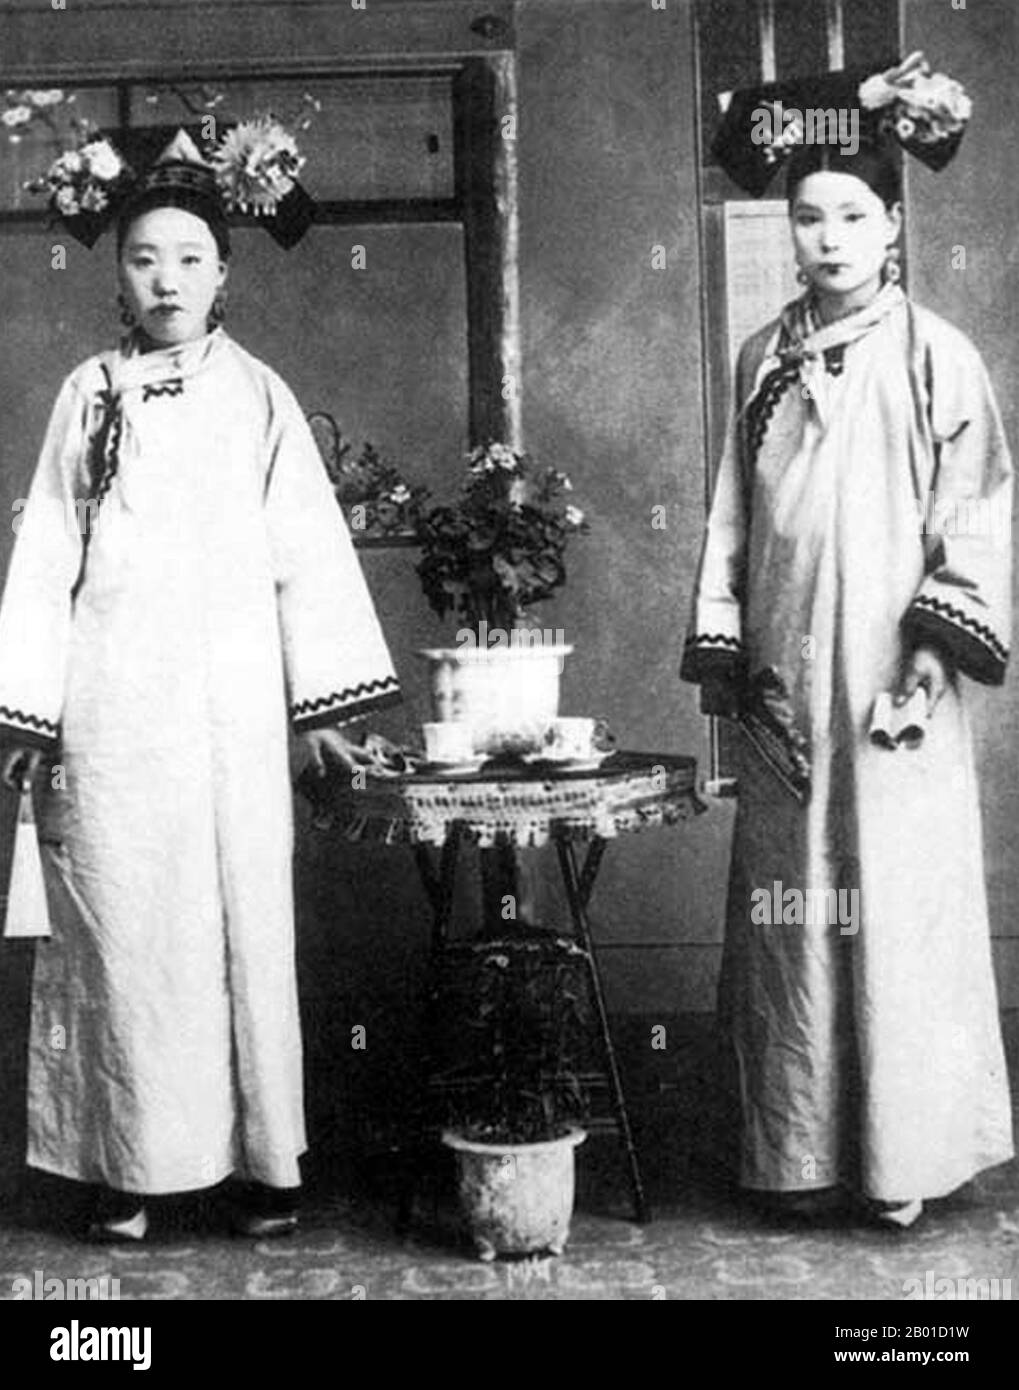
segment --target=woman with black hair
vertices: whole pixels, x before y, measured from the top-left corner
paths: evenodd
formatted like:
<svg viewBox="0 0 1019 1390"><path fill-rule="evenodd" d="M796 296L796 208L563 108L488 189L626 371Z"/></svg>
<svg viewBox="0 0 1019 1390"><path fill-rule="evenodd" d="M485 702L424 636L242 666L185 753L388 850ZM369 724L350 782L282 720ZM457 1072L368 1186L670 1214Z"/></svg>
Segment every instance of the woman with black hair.
<svg viewBox="0 0 1019 1390"><path fill-rule="evenodd" d="M755 146L747 133L777 92L740 93L730 106L715 153L756 194L785 162L791 233L803 294L742 347L736 371L736 415L715 487L682 668L682 677L701 684L703 711L740 720L751 735L739 745L738 792L719 1003L735 1057L742 1113L741 1182L786 1210L813 1212L852 1190L885 1222L905 1228L918 1218L924 1199L940 1197L1013 1153L1009 1095L991 961L978 796L962 678L1000 685L1009 648L1011 461L987 372L964 334L907 298L900 285L897 242L901 226L899 139L937 168L955 150L969 105L955 84L929 74L917 56L856 89L860 75L834 74L780 94L788 111L858 106L863 136L855 152L793 138ZM880 696L899 708L919 698L922 743L912 750L870 737ZM804 902L844 905L849 911L804 912Z"/></svg>
<svg viewBox="0 0 1019 1390"><path fill-rule="evenodd" d="M38 944L33 988L29 1075L29 1165L102 1189L91 1232L98 1239L142 1239L147 1229L146 1195L212 1187L232 1175L247 1182L239 1226L254 1236L294 1230L305 1138L291 882L292 818L288 725L304 760L357 768L362 755L339 726L399 699L397 679L355 552L300 407L285 382L226 335L220 320L230 246L221 174L181 131L139 177L123 178L116 201L100 189L90 200L116 222L121 305L129 329L119 347L90 358L72 372L59 393L19 531L0 614L0 721L9 744L3 776L15 788L31 780L44 756L54 765L51 777L37 779L41 845L53 926L52 938ZM117 154L109 144L91 151L96 169L116 168ZM260 207L271 217L279 178Z"/></svg>

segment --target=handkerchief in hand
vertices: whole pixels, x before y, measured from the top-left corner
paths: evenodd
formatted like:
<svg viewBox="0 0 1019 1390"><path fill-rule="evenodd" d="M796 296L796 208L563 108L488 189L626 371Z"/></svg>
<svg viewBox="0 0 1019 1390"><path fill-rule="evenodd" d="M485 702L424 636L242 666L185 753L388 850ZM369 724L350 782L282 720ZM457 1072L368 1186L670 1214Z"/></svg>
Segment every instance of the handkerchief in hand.
<svg viewBox="0 0 1019 1390"><path fill-rule="evenodd" d="M883 691L876 697L869 732L870 741L875 745L893 750L900 746L910 749L917 749L923 742L929 717L926 691L920 687L904 705L895 706L891 692Z"/></svg>

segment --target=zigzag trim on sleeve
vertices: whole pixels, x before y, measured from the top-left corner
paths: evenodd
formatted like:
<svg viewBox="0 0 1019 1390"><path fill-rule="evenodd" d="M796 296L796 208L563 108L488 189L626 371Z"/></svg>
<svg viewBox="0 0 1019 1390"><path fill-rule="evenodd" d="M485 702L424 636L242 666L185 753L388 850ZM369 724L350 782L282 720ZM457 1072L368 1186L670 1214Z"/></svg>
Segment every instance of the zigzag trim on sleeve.
<svg viewBox="0 0 1019 1390"><path fill-rule="evenodd" d="M34 743L50 745L59 738L59 725L51 720L0 704L0 725L24 734Z"/></svg>
<svg viewBox="0 0 1019 1390"><path fill-rule="evenodd" d="M306 729L346 722L401 702L402 698L397 677L393 675L352 686L325 696L297 702L290 707L290 717L296 729Z"/></svg>
<svg viewBox="0 0 1019 1390"><path fill-rule="evenodd" d="M725 648L737 651L741 650L742 644L739 638L720 633L700 633L689 636L686 640L685 649L707 649Z"/></svg>
<svg viewBox="0 0 1019 1390"><path fill-rule="evenodd" d="M921 594L914 599L911 607L931 610L934 614L955 625L966 629L991 652L998 661L1005 665L1009 657L1009 648L1004 645L988 625L979 621L951 604L928 595Z"/></svg>

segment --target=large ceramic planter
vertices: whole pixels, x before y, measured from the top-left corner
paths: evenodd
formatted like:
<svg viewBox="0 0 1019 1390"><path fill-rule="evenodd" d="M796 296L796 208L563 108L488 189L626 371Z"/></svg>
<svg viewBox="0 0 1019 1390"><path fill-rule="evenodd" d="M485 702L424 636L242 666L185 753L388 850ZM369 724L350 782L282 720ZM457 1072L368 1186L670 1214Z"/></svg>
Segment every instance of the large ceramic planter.
<svg viewBox="0 0 1019 1390"><path fill-rule="evenodd" d="M530 645L515 643L496 646L461 645L456 647L420 649L419 655L430 663L430 689L434 721L466 721L471 725L475 752L490 755L506 752L528 752L540 747L545 730L558 714L561 675L564 659L574 649L568 644L538 641Z"/></svg>
<svg viewBox="0 0 1019 1390"><path fill-rule="evenodd" d="M460 1207L480 1258L487 1261L503 1254L562 1253L568 1238L574 1200L574 1149L587 1137L582 1129L573 1129L565 1135L549 1141L519 1145L502 1145L473 1142L450 1130L443 1134L443 1142L456 1153Z"/></svg>

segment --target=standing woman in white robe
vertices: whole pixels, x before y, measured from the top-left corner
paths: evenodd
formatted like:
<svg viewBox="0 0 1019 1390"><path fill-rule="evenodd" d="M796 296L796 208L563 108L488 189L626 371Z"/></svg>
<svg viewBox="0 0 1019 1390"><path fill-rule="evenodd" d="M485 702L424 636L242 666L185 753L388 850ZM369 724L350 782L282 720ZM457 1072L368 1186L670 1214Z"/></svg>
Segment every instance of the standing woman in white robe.
<svg viewBox="0 0 1019 1390"><path fill-rule="evenodd" d="M989 380L975 348L958 330L907 300L897 282L896 243L901 223L899 162L887 137L877 133L852 156L823 145L802 144L789 159L787 186L793 243L805 294L743 346L736 374L737 414L717 478L682 667L683 677L701 684L703 711L739 719L762 693L786 740L788 782L745 740L737 748L738 792L719 1006L735 1058L742 1112L741 1183L782 1211L809 1216L855 1193L880 1220L902 1228L916 1221L925 1199L941 1197L1014 1153L1009 1094L991 960L978 795L962 677L997 686L1003 680L1009 645L1012 468ZM868 738L875 699L890 690L901 705L922 687L930 720L919 749L890 751ZM848 916L795 911L807 893L856 908ZM786 106L846 106L817 83L801 100L783 92ZM753 192L761 189L747 145L729 165ZM763 102L759 96L730 108L730 128ZM809 761L809 799L794 794L803 761Z"/></svg>
<svg viewBox="0 0 1019 1390"><path fill-rule="evenodd" d="M30 780L44 757L54 770L37 781L41 847L53 922L53 938L38 942L31 1011L28 1163L41 1170L100 1186L92 1238L142 1239L147 1229L146 1195L212 1187L232 1175L246 1181L237 1217L241 1230L261 1237L294 1230L305 1139L291 875L292 817L288 724L300 761L356 766L360 753L338 726L399 699L396 675L351 541L300 407L280 377L233 342L215 320L230 248L224 205L212 171L186 136L180 133L122 204L117 225L122 304L133 327L118 349L88 359L60 389L20 527L0 612L0 721L8 742L3 777L15 788Z"/></svg>

